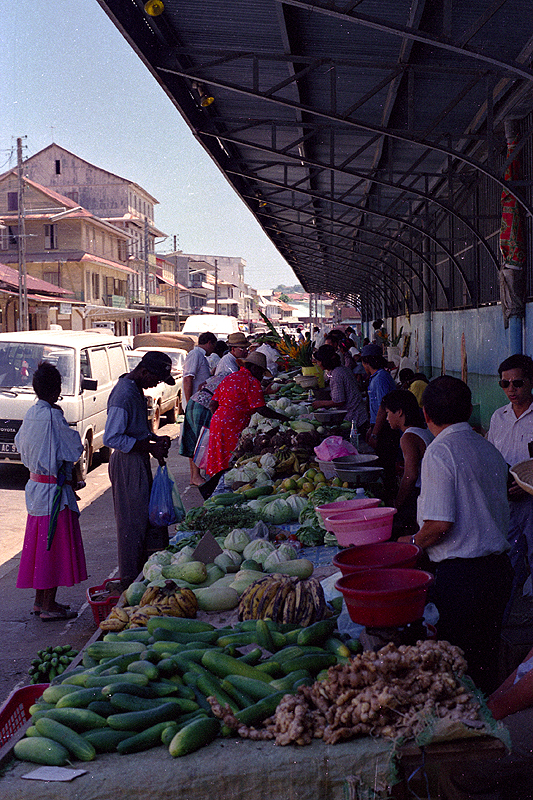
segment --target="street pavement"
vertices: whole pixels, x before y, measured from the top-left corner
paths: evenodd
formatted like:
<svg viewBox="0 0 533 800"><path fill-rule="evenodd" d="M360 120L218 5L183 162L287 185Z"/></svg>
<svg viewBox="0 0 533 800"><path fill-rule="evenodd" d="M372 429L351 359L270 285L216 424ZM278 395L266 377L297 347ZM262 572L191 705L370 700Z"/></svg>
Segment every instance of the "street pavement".
<svg viewBox="0 0 533 800"><path fill-rule="evenodd" d="M0 705L13 689L29 683L27 671L37 651L49 645L69 644L79 651L95 631L96 625L91 608L86 601L86 588L102 585L106 579L117 576L117 549L112 497L106 464L100 464L95 456L95 465L89 473L86 488L80 491L81 526L87 563L88 578L83 584L58 589L58 600L67 604L80 613L75 620L44 622L32 614L34 590L15 588L26 519L24 488L28 473L21 464L0 465L0 631L2 638L0 653ZM186 510L201 505L202 499L198 489L189 486L189 471L188 460L178 455L177 439L180 428L179 424L168 424L161 427L160 434L169 435L173 440L167 463L178 485ZM152 460L154 474L157 465Z"/></svg>

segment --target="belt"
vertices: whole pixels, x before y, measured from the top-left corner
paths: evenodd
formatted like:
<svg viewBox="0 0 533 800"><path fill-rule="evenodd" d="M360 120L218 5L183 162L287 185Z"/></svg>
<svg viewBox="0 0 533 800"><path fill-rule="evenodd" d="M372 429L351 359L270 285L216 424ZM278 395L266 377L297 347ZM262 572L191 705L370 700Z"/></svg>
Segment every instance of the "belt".
<svg viewBox="0 0 533 800"><path fill-rule="evenodd" d="M46 475L30 472L30 480L40 483L49 484L57 484L57 478L52 475ZM68 485L72 486L75 483L71 480L64 482L64 485Z"/></svg>

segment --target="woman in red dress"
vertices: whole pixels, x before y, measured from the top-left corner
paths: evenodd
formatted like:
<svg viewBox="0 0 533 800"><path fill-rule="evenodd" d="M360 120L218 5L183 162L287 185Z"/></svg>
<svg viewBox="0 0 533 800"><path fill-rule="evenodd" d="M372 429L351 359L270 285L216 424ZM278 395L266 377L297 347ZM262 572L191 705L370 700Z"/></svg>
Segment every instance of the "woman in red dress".
<svg viewBox="0 0 533 800"><path fill-rule="evenodd" d="M216 409L210 423L206 474L211 476L228 468L231 456L237 444L241 432L249 423L252 413L257 412L268 418L286 421L286 416L278 414L266 406L260 382L266 372L266 358L262 353L253 352L248 355L239 371L228 375L218 386L213 396L212 404Z"/></svg>

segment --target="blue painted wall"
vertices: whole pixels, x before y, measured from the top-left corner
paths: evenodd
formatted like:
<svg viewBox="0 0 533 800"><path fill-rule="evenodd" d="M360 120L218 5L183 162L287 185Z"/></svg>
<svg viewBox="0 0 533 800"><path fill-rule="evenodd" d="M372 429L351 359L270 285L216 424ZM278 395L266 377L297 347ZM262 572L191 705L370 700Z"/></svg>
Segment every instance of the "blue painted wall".
<svg viewBox="0 0 533 800"><path fill-rule="evenodd" d="M385 325L389 333L398 333L403 325L403 333L411 333L410 357L415 357L417 334L418 338L419 368L430 378L441 374L442 350L442 332L444 328L444 358L446 374L461 377L461 336L465 334L468 369L468 383L472 392L475 409L471 421L487 430L493 410L507 402L505 395L498 385L497 366L510 354L509 331L504 328L503 314L500 305L475 309L444 312L431 312L431 365L425 364L423 360L424 348L424 318L422 314L412 315L409 321L406 317L396 318L394 326L391 319L387 319ZM527 304L523 329L524 352L533 356L533 304Z"/></svg>

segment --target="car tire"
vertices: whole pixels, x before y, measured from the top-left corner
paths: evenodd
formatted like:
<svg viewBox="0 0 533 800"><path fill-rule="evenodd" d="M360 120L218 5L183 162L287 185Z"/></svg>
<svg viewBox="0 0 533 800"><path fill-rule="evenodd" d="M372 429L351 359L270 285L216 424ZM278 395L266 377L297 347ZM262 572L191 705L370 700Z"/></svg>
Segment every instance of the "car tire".
<svg viewBox="0 0 533 800"><path fill-rule="evenodd" d="M157 403L154 408L153 416L151 422L152 432L155 433L159 430L161 418L161 408L160 403Z"/></svg>
<svg viewBox="0 0 533 800"><path fill-rule="evenodd" d="M86 478L92 462L92 457L93 453L92 444L89 438L85 437L83 444L83 452L78 463L80 464L79 471L81 480L86 480Z"/></svg>
<svg viewBox="0 0 533 800"><path fill-rule="evenodd" d="M168 410L167 415L167 421L172 424L176 423L176 419L180 412L180 406L181 404L179 395L177 395L174 405Z"/></svg>

